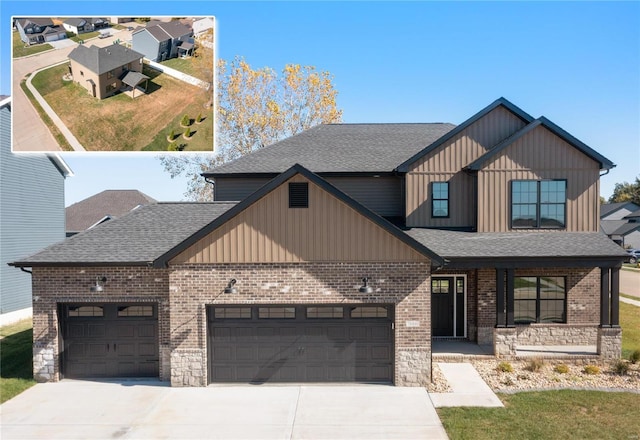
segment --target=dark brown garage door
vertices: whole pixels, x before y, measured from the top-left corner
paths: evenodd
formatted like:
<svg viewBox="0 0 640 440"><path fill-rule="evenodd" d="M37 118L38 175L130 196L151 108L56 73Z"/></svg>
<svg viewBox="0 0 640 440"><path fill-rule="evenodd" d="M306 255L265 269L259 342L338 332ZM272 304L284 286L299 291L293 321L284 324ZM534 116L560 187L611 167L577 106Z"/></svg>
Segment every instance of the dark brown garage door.
<svg viewBox="0 0 640 440"><path fill-rule="evenodd" d="M156 305L152 304L71 304L61 306L60 312L63 318L63 332L64 350L62 354L63 364L63 376L70 378L128 377L157 377L159 373L158 325Z"/></svg>
<svg viewBox="0 0 640 440"><path fill-rule="evenodd" d="M391 382L393 377L393 305L369 305L335 306L316 305L312 306L208 306L209 382Z"/></svg>

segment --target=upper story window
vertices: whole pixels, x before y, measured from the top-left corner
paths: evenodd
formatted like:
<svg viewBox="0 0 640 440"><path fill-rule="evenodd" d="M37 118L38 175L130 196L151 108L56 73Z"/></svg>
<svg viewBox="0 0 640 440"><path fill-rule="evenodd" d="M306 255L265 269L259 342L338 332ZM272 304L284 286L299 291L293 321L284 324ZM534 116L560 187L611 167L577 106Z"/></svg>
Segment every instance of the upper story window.
<svg viewBox="0 0 640 440"><path fill-rule="evenodd" d="M289 208L308 208L309 204L308 197L308 182L289 182Z"/></svg>
<svg viewBox="0 0 640 440"><path fill-rule="evenodd" d="M114 74L115 70L113 70L108 72L107 73L107 79L110 79L114 77Z"/></svg>
<svg viewBox="0 0 640 440"><path fill-rule="evenodd" d="M513 180L511 184L511 228L564 228L566 224L565 216L566 210L566 180Z"/></svg>
<svg viewBox="0 0 640 440"><path fill-rule="evenodd" d="M433 182L431 187L432 205L432 217L437 218L445 218L449 217L449 182Z"/></svg>

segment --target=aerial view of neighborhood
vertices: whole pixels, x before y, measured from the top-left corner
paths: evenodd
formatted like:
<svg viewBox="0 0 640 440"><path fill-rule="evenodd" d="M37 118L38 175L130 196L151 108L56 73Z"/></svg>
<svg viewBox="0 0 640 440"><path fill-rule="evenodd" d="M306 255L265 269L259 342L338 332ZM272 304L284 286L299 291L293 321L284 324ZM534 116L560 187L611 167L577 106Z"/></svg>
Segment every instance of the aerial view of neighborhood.
<svg viewBox="0 0 640 440"><path fill-rule="evenodd" d="M13 17L12 43L13 131L12 147L14 152L41 151L187 151L214 151L214 50L215 18L208 17Z"/></svg>

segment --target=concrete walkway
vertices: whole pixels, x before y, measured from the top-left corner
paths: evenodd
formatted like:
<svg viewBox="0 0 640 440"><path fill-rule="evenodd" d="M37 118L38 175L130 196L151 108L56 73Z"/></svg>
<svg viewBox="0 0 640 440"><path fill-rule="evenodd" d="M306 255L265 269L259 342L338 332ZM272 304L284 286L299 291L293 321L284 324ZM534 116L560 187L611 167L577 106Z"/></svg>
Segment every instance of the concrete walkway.
<svg viewBox="0 0 640 440"><path fill-rule="evenodd" d="M436 408L443 407L502 407L504 406L500 400L485 382L474 367L468 363L437 363L444 376L448 382L453 392L447 393L430 393L431 400Z"/></svg>
<svg viewBox="0 0 640 440"><path fill-rule="evenodd" d="M635 300L620 296L620 301L625 303L630 304L635 306L640 307L640 300Z"/></svg>
<svg viewBox="0 0 640 440"><path fill-rule="evenodd" d="M227 385L196 388L171 388L164 382L150 381L97 382L65 380L58 383L38 384L0 406L2 417L0 435L1 439L205 439L448 439L426 389L380 385Z"/></svg>

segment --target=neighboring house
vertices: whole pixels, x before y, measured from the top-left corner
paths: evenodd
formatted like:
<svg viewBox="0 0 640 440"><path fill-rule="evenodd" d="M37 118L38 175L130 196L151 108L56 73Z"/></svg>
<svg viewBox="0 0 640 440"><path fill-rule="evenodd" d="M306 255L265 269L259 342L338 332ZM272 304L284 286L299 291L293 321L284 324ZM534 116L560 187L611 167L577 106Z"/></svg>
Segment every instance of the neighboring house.
<svg viewBox="0 0 640 440"><path fill-rule="evenodd" d="M67 207L65 211L66 219L66 236L69 237L85 230L90 229L109 220L115 219L129 212L142 206L157 202L156 200L137 190L106 190L101 192Z"/></svg>
<svg viewBox="0 0 640 440"><path fill-rule="evenodd" d="M0 136L0 240L0 326L30 317L32 312L32 284L31 275L11 267L7 264L61 240L64 236L64 178L73 174L60 156L30 155L11 154L10 120L11 116L11 98L3 98L0 102L1 131Z"/></svg>
<svg viewBox="0 0 640 440"><path fill-rule="evenodd" d="M620 202L601 205L601 219L600 223L601 231L620 246L628 248L640 248L640 206L632 202Z"/></svg>
<svg viewBox="0 0 640 440"><path fill-rule="evenodd" d="M15 23L22 41L28 45L39 44L59 40L67 38L65 29L58 25L54 25L53 21L49 18L39 17L41 18L17 18Z"/></svg>
<svg viewBox="0 0 640 440"><path fill-rule="evenodd" d="M74 17L66 19L63 23L63 26L67 31L72 32L78 35L84 33L91 32L111 26L106 18L95 17L85 18Z"/></svg>
<svg viewBox="0 0 640 440"><path fill-rule="evenodd" d="M214 17L202 17L194 19L192 26L193 32L196 39L208 33L213 33L215 25L215 21Z"/></svg>
<svg viewBox="0 0 640 440"><path fill-rule="evenodd" d="M131 17L109 17L109 21L114 24L127 23L132 22L134 19Z"/></svg>
<svg viewBox="0 0 640 440"><path fill-rule="evenodd" d="M34 306L34 375L39 380L57 380L63 377L151 376L171 381L172 386L203 386L213 382L390 382L404 386L423 386L431 380L433 338L454 338L492 345L497 357L514 357L522 346L593 345L602 359L619 359L621 347L619 320L619 269L627 254L599 232L599 174L615 165L544 117L535 119L505 99L499 99L457 127L450 124L332 124L318 126L202 174L215 185L215 203L159 203L142 207L13 264L32 268L37 301Z"/></svg>
<svg viewBox="0 0 640 440"><path fill-rule="evenodd" d="M90 47L80 44L69 53L69 69L74 81L87 89L92 96L101 99L111 96L120 91L128 91L135 97L135 90L141 87L145 90L149 77L143 74L143 55L122 45L116 44L101 48L92 45ZM143 88L140 84L145 84Z"/></svg>
<svg viewBox="0 0 640 440"><path fill-rule="evenodd" d="M147 23L146 27L135 30L132 34L132 48L137 51L141 52L146 58L152 61L162 61L180 56L184 56L192 53L194 47L193 42L193 30L178 21L162 22L151 21Z"/></svg>

